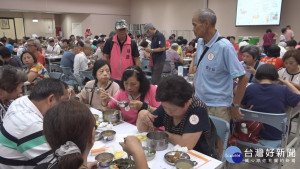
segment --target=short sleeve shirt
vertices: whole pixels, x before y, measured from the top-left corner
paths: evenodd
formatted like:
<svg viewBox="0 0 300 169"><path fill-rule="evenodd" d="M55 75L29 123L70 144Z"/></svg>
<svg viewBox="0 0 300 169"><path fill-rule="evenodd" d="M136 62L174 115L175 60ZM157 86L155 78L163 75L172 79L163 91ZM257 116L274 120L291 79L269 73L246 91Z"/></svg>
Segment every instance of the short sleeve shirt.
<svg viewBox="0 0 300 169"><path fill-rule="evenodd" d="M273 64L276 68L277 69L281 69L279 68L285 67L285 66L281 58L277 57L268 57L268 56L263 58L259 61L262 62L269 64Z"/></svg>
<svg viewBox="0 0 300 169"><path fill-rule="evenodd" d="M212 155L209 149L209 146L207 141L206 138L207 135L213 135L217 138L216 133L213 129L215 130L215 128L211 122L208 115L205 104L197 98L193 96L192 101L192 102L187 111L184 117L181 121L176 127L173 122L173 117L169 116L164 110L163 106L159 106L153 113L153 114L158 116L153 123L155 127L159 127L164 126L166 131L167 131L174 134L182 135L186 133L192 133L199 132L203 131L196 145L193 149L195 150L203 153L210 156ZM212 140L209 141L213 142L217 140L218 139L212 139Z"/></svg>
<svg viewBox="0 0 300 169"><path fill-rule="evenodd" d="M166 60L170 61L171 67L173 71L175 68L175 63L178 59L179 60L180 57L178 53L175 51L171 49L169 50L167 50L166 53Z"/></svg>
<svg viewBox="0 0 300 169"><path fill-rule="evenodd" d="M290 74L287 70L286 68L281 68L280 70L279 68L278 75L279 73L279 78L281 78L287 80L296 84L300 85L300 72L299 72L295 74Z"/></svg>
<svg viewBox="0 0 300 169"><path fill-rule="evenodd" d="M112 108L121 110L122 116L126 122L136 125L136 121L138 116L138 110L131 109L127 110L125 109L127 108L120 108L115 101L111 100L108 105ZM157 101L156 102L155 96L156 98L156 86L152 85L150 85L150 89L149 90L146 94L144 99L145 100L143 101L152 107L158 107L161 103ZM117 100L128 101L133 100L133 98L131 98L127 91L121 90L119 90L117 94L113 97ZM135 100L139 100L141 99L140 96Z"/></svg>
<svg viewBox="0 0 300 169"><path fill-rule="evenodd" d="M31 88L39 82L45 78L50 78L49 74L45 67L42 64L38 63L34 65L29 69L26 67L24 70L26 74L29 74L30 72L38 74L38 76L32 81L30 86Z"/></svg>
<svg viewBox="0 0 300 169"><path fill-rule="evenodd" d="M241 104L246 106L246 108L249 108L252 104L253 106L253 110L256 111L270 113L284 113L287 106L295 107L298 103L300 100L300 95L294 93L285 86L283 86L275 84L261 84L255 83L257 84L252 84L247 87L243 98ZM271 126L264 124L264 130L261 131L259 135L263 138L268 139L280 139L281 137L281 132L275 128Z"/></svg>
<svg viewBox="0 0 300 169"><path fill-rule="evenodd" d="M61 62L60 62L62 67L69 67L73 68L74 63L75 53L74 53L70 51L65 51L62 56Z"/></svg>
<svg viewBox="0 0 300 169"><path fill-rule="evenodd" d="M80 53L76 55L75 54L74 65L74 74L77 78L81 78L80 77L79 71L84 71L88 69L88 60L85 54L83 53L85 52L82 52Z"/></svg>
<svg viewBox="0 0 300 169"><path fill-rule="evenodd" d="M156 32L154 36L152 37L151 48L152 49L160 48L165 47L166 47L166 43L164 35L157 30L156 31ZM163 61L166 59L166 51L161 51L163 52L156 52L152 53L153 61L155 65L156 62Z"/></svg>
<svg viewBox="0 0 300 169"><path fill-rule="evenodd" d="M201 100L208 106L216 107L220 107L224 106L229 108L232 103L233 99L233 79L240 76L245 75L245 71L238 59L237 54L232 44L228 40L224 38L216 42L220 35L217 31L210 41L206 44L204 44L204 40L200 37L198 41L195 62L195 66L197 66L198 61L201 55L206 47L210 47L204 56L198 67L196 71L194 83L195 87L195 95Z"/></svg>

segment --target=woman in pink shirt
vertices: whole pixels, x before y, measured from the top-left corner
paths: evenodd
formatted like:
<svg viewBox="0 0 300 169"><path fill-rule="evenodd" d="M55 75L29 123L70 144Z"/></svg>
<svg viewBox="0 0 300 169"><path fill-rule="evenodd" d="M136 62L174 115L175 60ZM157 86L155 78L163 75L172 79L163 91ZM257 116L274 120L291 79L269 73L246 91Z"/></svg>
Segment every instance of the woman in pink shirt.
<svg viewBox="0 0 300 169"><path fill-rule="evenodd" d="M136 125L136 121L138 116L138 112L145 109L151 112L155 110L161 103L156 101L155 97L156 95L156 86L150 84L141 68L137 66L131 66L124 70L122 77L120 88L119 92L113 97L119 101L128 101L129 105L124 108L119 107L114 100L109 100L108 94L102 94L101 97L103 106L106 106L110 108L115 109L121 110L122 115L125 121L134 125Z"/></svg>

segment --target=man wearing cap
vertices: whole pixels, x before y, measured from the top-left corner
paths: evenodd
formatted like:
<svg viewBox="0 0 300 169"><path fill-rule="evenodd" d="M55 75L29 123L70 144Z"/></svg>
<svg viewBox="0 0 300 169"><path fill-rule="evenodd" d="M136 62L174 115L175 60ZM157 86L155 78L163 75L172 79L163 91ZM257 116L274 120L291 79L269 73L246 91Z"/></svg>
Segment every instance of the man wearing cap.
<svg viewBox="0 0 300 169"><path fill-rule="evenodd" d="M103 52L103 59L109 61L110 63L112 72L111 73L111 78L115 81L120 84L121 78L123 73L126 68L135 64L136 65L140 67L141 67L141 63L140 62L138 48L136 42L134 41L128 36L127 31L127 24L125 20L123 19L119 19L115 24L116 35L115 35L107 40L104 47Z"/></svg>
<svg viewBox="0 0 300 169"><path fill-rule="evenodd" d="M217 18L214 12L211 9L206 8L196 11L192 19L193 31L198 39L196 56L194 65L197 66L194 82L195 92L196 97L200 98L207 106L207 110L210 115L218 116L229 122L231 118L235 120L243 117L243 115L240 111L239 107L245 91L248 78L243 67L237 58L237 54L232 44L226 38L221 38L219 33L215 27ZM233 80L237 79L238 77L237 92L233 98Z"/></svg>
<svg viewBox="0 0 300 169"><path fill-rule="evenodd" d="M165 52L166 46L166 41L164 35L157 30L156 29L151 23L147 23L144 28L145 32L152 36L151 48L147 48L144 50L150 53L153 60L152 75L152 84L156 85L160 82L161 78L161 73L162 75L164 65L166 58L166 50Z"/></svg>

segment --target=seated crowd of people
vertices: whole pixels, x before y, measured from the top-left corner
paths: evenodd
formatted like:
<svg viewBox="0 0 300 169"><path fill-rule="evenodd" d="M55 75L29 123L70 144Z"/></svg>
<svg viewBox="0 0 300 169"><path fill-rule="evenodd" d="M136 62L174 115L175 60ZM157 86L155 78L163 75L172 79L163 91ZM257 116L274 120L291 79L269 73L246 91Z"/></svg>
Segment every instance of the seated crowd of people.
<svg viewBox="0 0 300 169"><path fill-rule="evenodd" d="M205 38L195 33L196 38L189 42L180 35L175 41L175 35L171 35L168 40L155 46L156 41L161 38L160 34L152 24L145 28L147 33L152 34L152 38L146 35L134 37L127 33L127 22L122 19L116 22L115 31L110 37L96 36L92 41L90 37L90 29L88 29L85 38L73 35L68 39L58 37L45 39L41 37L33 38L24 37L23 42L19 47L14 41L1 38L0 55L1 62L0 73L0 168L84 168L97 168L96 162L87 162L87 158L95 140L95 120L86 104L96 109L103 111L110 109L120 110L124 121L137 126L138 132L149 132L155 130L161 130L166 132L170 143L193 149L214 158L219 158L222 153L216 128L209 117L211 106L197 95L199 88L195 82L193 86L184 78L177 75L176 66L184 64L184 58L191 58L189 65L189 74L197 74L201 65L198 61L203 50L197 47L196 42L204 44ZM241 80L230 79L229 83L233 90L232 95L241 96L241 107L263 112L282 113L287 106L295 107L300 104L300 50L290 46L281 57L281 47L275 44L263 46L264 52L256 45L249 44L238 46L235 42L235 37L230 36L221 40L235 54L232 59L237 63L236 72L242 70L243 75L235 75ZM51 78L47 69L49 65L44 58L62 54L60 66L72 68L74 76L78 79L82 79L80 71L91 71L94 80L87 81L81 91L76 92L62 80ZM170 61L172 75L159 79L159 82L148 80L141 66L142 59L148 59L153 62L153 72L157 63L154 53L162 53L165 57L165 61ZM136 137L128 136L121 144L124 150L131 154L135 160L136 167L140 169L148 168L142 145ZM281 133L271 126L265 125L260 134L260 139L281 140ZM30 82L30 95L23 95L23 89L24 82ZM243 81L250 84L242 94L240 86ZM213 72L217 69L212 64L202 69ZM115 100L129 101L125 107L118 104ZM217 38L218 32L214 32L215 43L219 42ZM207 60L213 60L216 56L208 55ZM193 26L197 25L198 20L193 19ZM288 46L293 42L293 38L287 42Z"/></svg>

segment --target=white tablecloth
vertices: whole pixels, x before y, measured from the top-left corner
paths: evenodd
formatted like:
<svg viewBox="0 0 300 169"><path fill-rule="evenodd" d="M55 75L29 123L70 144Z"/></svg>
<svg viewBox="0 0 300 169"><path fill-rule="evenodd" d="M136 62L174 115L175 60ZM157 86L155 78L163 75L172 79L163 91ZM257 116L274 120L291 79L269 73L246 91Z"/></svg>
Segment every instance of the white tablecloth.
<svg viewBox="0 0 300 169"><path fill-rule="evenodd" d="M123 123L113 127L113 130L116 131L116 135L114 139L111 141L106 142L102 141L100 142L102 142L108 147L112 145L118 144L123 141L123 138L129 135L135 135L139 134L137 127L133 125L126 122ZM168 164L164 161L164 156L167 152L171 151L174 146L173 144L169 143L167 149L163 151L157 151L154 159L148 162L148 166L152 169L175 169L175 167ZM201 153L197 152L195 152L199 155L210 160L209 161L203 165L198 165L194 168L196 169L212 169L219 168L222 166L222 162L216 159L207 156ZM191 158L191 160L200 162L201 164L201 160L189 154ZM95 156L90 155L89 153L88 160L89 161L95 161ZM94 113L97 111L93 110L92 112ZM144 142L143 145L145 144Z"/></svg>

